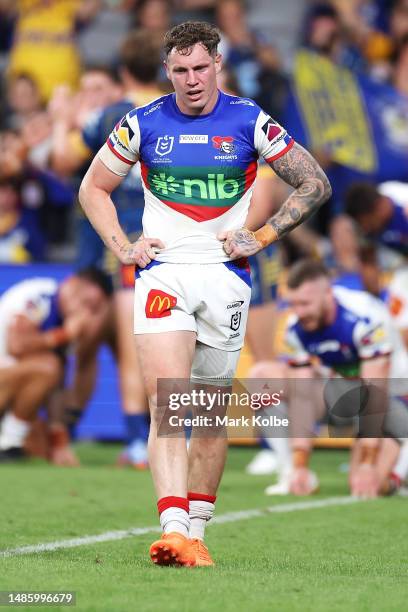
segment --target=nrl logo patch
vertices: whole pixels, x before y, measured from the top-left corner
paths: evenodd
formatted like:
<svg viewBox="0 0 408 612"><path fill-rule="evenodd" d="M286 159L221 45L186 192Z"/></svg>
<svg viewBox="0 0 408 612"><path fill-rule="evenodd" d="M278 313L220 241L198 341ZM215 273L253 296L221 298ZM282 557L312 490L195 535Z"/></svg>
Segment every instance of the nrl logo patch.
<svg viewBox="0 0 408 612"><path fill-rule="evenodd" d="M159 156L163 156L167 155L172 151L174 142L174 138L175 137L166 135L158 138L156 145L155 151Z"/></svg>

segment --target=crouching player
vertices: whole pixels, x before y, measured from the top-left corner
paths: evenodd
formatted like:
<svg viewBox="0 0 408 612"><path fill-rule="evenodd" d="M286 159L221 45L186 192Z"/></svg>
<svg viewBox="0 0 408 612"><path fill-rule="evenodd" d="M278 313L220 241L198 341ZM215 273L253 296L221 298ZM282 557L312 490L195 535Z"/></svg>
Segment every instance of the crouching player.
<svg viewBox="0 0 408 612"><path fill-rule="evenodd" d="M289 356L288 366L265 362L259 365L257 376L264 378L287 378L289 395L288 403L291 434L292 468L289 473L287 491L297 495L307 495L317 489L318 481L308 468L315 425L326 413L337 422L350 422L350 417L359 416L363 426L352 450L350 474L350 488L353 495L372 497L392 492L404 474L394 474L394 466L407 463L399 453L407 454L405 443L400 447L401 438L407 437L408 410L404 395L408 394L408 354L385 306L368 293L332 286L328 272L320 262L303 260L293 266L288 275L288 299L294 315L288 320L286 334ZM362 410L364 394L370 391L371 407L365 417ZM369 386L370 380L375 386L375 390Z"/></svg>
<svg viewBox="0 0 408 612"><path fill-rule="evenodd" d="M64 368L64 349L75 341L96 338L108 304L109 289L103 276L97 271L89 269L68 278L59 284L53 278L35 278L18 283L5 292L0 299L0 411L6 413L1 422L0 437L0 461L10 461L24 457L24 442L39 409L49 397L51 393L61 385Z"/></svg>

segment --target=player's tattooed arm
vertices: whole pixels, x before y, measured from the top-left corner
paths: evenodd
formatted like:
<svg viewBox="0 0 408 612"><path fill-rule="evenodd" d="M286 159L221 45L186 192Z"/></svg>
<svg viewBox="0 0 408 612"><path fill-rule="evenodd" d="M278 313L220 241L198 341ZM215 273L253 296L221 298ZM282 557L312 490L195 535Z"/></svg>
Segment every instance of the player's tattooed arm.
<svg viewBox="0 0 408 612"><path fill-rule="evenodd" d="M322 204L328 200L331 194L331 186L324 172L314 158L302 147L295 143L288 152L270 164L275 173L294 189L292 193L266 224L255 232L243 228L233 231L221 233L218 237L224 241L224 251L233 259L254 254L271 243L279 239L305 221L315 213Z"/></svg>
<svg viewBox="0 0 408 612"><path fill-rule="evenodd" d="M295 143L293 147L284 155L270 164L275 173L287 183L295 189L277 212L267 223L272 226L278 239L280 238L312 216L331 196L331 187L326 175L315 159L299 144Z"/></svg>
<svg viewBox="0 0 408 612"><path fill-rule="evenodd" d="M115 250L118 257L121 262L126 265L135 264L142 268L149 264L156 256L160 249L166 248L161 240L154 238L147 238L142 235L136 242L130 243L128 240L122 241L115 235L111 235L111 239L116 248Z"/></svg>

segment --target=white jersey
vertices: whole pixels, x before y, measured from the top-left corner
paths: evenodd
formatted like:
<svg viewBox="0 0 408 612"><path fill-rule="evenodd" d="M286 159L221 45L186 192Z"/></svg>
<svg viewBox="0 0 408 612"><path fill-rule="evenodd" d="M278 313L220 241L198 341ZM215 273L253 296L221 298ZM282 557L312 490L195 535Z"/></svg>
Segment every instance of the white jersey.
<svg viewBox="0 0 408 612"><path fill-rule="evenodd" d="M253 101L219 92L217 104L211 113L201 116L184 115L177 107L174 94L167 95L146 106L132 110L117 125L99 154L101 161L113 172L123 176L139 159L141 167L145 199L143 219L143 232L146 237L160 238L166 247L156 256L156 261L171 263L218 263L230 260L217 237L218 232L237 229L245 225L260 156L270 163L289 151L294 142L284 129L266 114Z"/></svg>
<svg viewBox="0 0 408 612"><path fill-rule="evenodd" d="M8 361L7 342L7 331L11 322L16 315L24 315L37 325L39 329L47 329L59 326L62 320L59 312L57 299L58 293L58 284L56 280L49 278L34 278L20 282L13 286L0 296L0 366Z"/></svg>

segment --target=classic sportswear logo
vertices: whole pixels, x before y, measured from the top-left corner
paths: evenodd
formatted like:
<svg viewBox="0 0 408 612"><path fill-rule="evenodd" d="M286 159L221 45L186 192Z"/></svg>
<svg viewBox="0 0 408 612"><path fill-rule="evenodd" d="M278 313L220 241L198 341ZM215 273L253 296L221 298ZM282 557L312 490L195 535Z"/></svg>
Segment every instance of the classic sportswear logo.
<svg viewBox="0 0 408 612"><path fill-rule="evenodd" d="M171 309L175 307L177 303L177 298L167 293L157 289L151 289L148 294L145 309L146 318L163 318L171 315Z"/></svg>
<svg viewBox="0 0 408 612"><path fill-rule="evenodd" d="M230 102L230 105L241 105L254 106L256 105L252 102L248 100L242 99L237 99L239 100L234 100Z"/></svg>
<svg viewBox="0 0 408 612"><path fill-rule="evenodd" d="M163 102L163 100L152 107L148 110L144 112L144 116L146 116L154 112L160 108L162 106Z"/></svg>
<svg viewBox="0 0 408 612"><path fill-rule="evenodd" d="M179 135L179 143L182 144L208 144L208 135L192 135L187 134L183 135Z"/></svg>

